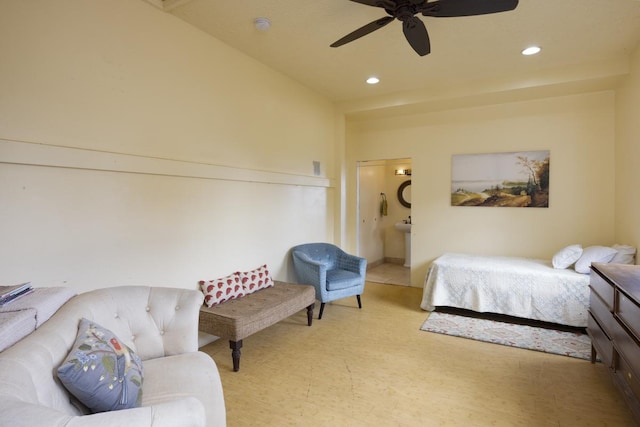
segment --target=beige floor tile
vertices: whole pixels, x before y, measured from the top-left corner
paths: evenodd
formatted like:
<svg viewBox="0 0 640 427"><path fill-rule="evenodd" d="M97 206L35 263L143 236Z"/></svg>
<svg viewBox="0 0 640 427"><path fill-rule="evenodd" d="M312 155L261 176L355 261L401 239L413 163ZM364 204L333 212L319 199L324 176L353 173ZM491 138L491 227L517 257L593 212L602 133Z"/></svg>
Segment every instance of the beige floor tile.
<svg viewBox="0 0 640 427"><path fill-rule="evenodd" d="M410 285L410 268L399 264L385 263L369 269L366 275L366 280L372 282L408 286Z"/></svg>
<svg viewBox="0 0 640 427"><path fill-rule="evenodd" d="M590 426L634 426L631 415L601 364L592 365L587 361L420 331L427 314L419 308L422 289L367 282L362 298L363 308L359 311L355 297L327 304L322 320L314 319L313 326L306 326L306 314L301 312L244 340L240 372L233 373L228 343L218 340L202 348L218 363L224 389L229 427L256 426Z"/></svg>

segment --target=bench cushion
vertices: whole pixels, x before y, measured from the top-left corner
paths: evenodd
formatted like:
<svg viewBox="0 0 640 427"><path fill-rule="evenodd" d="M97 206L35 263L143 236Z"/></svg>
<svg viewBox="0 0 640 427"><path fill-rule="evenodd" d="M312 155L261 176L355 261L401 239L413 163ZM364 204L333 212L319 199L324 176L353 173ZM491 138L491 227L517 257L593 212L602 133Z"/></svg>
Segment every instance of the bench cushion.
<svg viewBox="0 0 640 427"><path fill-rule="evenodd" d="M232 341L239 341L252 334L274 324L315 303L315 291L313 286L287 283L275 281L273 286L213 307L202 306L200 310L200 319L199 330Z"/></svg>

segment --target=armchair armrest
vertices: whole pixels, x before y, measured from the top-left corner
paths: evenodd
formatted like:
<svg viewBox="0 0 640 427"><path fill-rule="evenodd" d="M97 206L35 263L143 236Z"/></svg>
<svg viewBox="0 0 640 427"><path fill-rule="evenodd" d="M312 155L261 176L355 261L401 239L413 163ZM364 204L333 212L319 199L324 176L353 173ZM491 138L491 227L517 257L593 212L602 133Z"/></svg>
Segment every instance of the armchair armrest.
<svg viewBox="0 0 640 427"><path fill-rule="evenodd" d="M338 268L356 273L362 276L366 276L366 259L340 251L338 258Z"/></svg>
<svg viewBox="0 0 640 427"><path fill-rule="evenodd" d="M324 263L311 259L306 253L299 251L294 251L293 256L299 281L306 284L311 284L317 287L322 283L326 283L326 275L327 267Z"/></svg>
<svg viewBox="0 0 640 427"><path fill-rule="evenodd" d="M318 267L319 268L323 268L323 266L326 270L326 264L322 262L314 260L305 253L300 251L294 251L293 255L299 259L299 260L310 264Z"/></svg>

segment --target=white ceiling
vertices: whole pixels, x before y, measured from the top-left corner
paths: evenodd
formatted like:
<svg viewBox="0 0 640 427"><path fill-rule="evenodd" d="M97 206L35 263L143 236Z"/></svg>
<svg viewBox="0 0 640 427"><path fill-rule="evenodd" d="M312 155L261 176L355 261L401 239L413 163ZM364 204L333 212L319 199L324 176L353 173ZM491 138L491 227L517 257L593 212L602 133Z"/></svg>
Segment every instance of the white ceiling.
<svg viewBox="0 0 640 427"><path fill-rule="evenodd" d="M339 48L330 48L330 44L359 27L386 15L385 10L345 0L148 0L181 19L265 64L289 76L334 101L351 101L400 93L440 93L483 82L506 78L526 86L535 74L550 74L582 68L593 70L602 69L597 64L616 63L626 64L629 55L640 41L640 0L521 0L515 11L481 16L454 18L434 18L419 16L426 25L431 41L431 54L421 57L414 52L403 37L401 21L395 21L371 34ZM271 19L271 29L265 32L256 29L252 23L257 16ZM534 44L544 49L538 56L525 57L520 54L521 49ZM365 85L365 78L377 75L382 81L376 86Z"/></svg>

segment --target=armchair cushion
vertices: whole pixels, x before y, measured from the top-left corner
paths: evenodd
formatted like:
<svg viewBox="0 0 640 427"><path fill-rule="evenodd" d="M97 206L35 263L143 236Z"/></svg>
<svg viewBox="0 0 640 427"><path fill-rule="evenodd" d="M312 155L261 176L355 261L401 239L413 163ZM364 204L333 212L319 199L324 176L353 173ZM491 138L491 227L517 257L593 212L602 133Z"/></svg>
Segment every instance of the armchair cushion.
<svg viewBox="0 0 640 427"><path fill-rule="evenodd" d="M359 274L350 271L344 270L335 269L333 270L328 270L326 274L326 289L329 291L333 291L348 288L353 286L357 286L361 283L361 278Z"/></svg>

